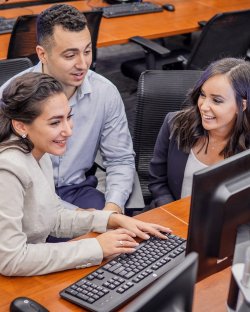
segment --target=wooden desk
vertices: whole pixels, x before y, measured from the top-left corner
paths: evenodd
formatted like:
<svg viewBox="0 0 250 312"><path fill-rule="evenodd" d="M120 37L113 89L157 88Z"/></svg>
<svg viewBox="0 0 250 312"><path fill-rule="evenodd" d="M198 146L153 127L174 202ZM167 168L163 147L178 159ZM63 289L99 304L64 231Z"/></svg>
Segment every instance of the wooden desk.
<svg viewBox="0 0 250 312"><path fill-rule="evenodd" d="M127 43L130 37L139 35L151 39L198 31L199 27L197 22L203 20L208 20L218 12L237 10L250 8L250 0L203 0L171 0L177 9L173 12L169 12L165 10L159 13L138 15L108 19L102 18L98 40L98 47L102 47L111 45ZM16 17L25 14L38 14L44 9L51 5L47 5L31 6L18 9L0 10L0 16L11 17ZM79 1L68 2L82 11L92 10L91 7L104 6L102 0L93 0L89 2ZM6 58L10 34L0 35L0 59ZM166 2L165 0L151 0L161 5Z"/></svg>
<svg viewBox="0 0 250 312"><path fill-rule="evenodd" d="M82 309L64 300L59 297L59 291L65 288L72 283L94 270L97 267L87 268L88 269L73 270L41 276L29 277L8 277L0 276L0 311L5 312L9 311L9 305L12 300L18 296L26 296L38 301L46 307L52 312L63 311L63 312L76 311L83 311ZM227 295L230 276L230 269L226 269L196 284L195 290L194 307L193 311L196 312L226 311L225 306ZM187 234L190 199L186 198L137 216L138 219L157 223L171 227L176 234L186 238ZM87 235L94 237L94 233Z"/></svg>

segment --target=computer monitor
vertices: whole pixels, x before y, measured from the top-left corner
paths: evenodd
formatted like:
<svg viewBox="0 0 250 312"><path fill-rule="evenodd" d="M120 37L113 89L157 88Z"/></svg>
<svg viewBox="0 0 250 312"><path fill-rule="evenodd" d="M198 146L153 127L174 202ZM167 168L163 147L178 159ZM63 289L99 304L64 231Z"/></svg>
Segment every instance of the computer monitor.
<svg viewBox="0 0 250 312"><path fill-rule="evenodd" d="M191 312L192 310L194 287L196 280L198 261L198 254L193 252L188 255L183 262L157 280L146 290L133 301L123 312L163 312L167 311L176 312Z"/></svg>
<svg viewBox="0 0 250 312"><path fill-rule="evenodd" d="M199 279L209 275L229 265L231 265L236 241L237 227L250 221L250 150L247 150L226 159L194 174L193 181L189 222L186 253L193 251L199 253L199 264L198 275Z"/></svg>
<svg viewBox="0 0 250 312"><path fill-rule="evenodd" d="M0 0L0 10L7 9L24 7L37 5L50 4L54 4L60 2L66 2L77 1L81 1L79 0L63 0L65 1L59 0Z"/></svg>

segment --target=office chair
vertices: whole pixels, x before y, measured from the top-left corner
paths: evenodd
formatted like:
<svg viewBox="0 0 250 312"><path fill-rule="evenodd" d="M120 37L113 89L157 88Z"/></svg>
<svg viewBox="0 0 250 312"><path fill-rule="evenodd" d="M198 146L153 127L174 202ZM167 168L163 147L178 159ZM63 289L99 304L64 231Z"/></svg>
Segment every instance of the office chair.
<svg viewBox="0 0 250 312"><path fill-rule="evenodd" d="M129 40L142 46L146 53L146 57L134 60L123 62L121 66L121 70L124 75L137 80L139 79L140 73L148 69L203 69L213 61L225 57L246 57L250 44L250 32L247 30L250 29L250 10L246 10L242 11L238 11L222 13L216 15L207 22L200 22L202 29L201 33L197 41L190 51L186 50L175 50L171 51L163 46L157 46L156 43L141 37L134 37Z"/></svg>
<svg viewBox="0 0 250 312"><path fill-rule="evenodd" d="M198 253L192 252L185 257L184 261L175 267L155 282L132 302L132 303L128 305L124 312L172 312L192 312L194 288L197 276L198 262Z"/></svg>
<svg viewBox="0 0 250 312"><path fill-rule="evenodd" d="M14 59L0 60L0 86L2 86L7 80L11 78L15 75L32 66L32 62L27 58L18 58Z"/></svg>
<svg viewBox="0 0 250 312"><path fill-rule="evenodd" d="M101 10L97 10L93 11L83 12L87 20L89 30L91 35L92 45L92 60L91 69L95 71L96 67L97 57L97 44L99 29L100 24L102 17L103 11Z"/></svg>
<svg viewBox="0 0 250 312"><path fill-rule="evenodd" d="M133 216L134 211L142 210L145 206L139 179L137 174L136 172L134 179L134 183L132 189L132 191L127 201L124 206L124 214L128 216ZM86 176L93 175L97 176L98 182L98 188L101 192L105 193L106 174L106 170L103 164L102 156L101 155L99 150L95 159L95 160L94 164L88 172L86 172Z"/></svg>
<svg viewBox="0 0 250 312"><path fill-rule="evenodd" d="M38 58L36 52L37 39L36 38L36 21L37 15L24 15L18 17L12 31L8 48L7 59L11 59L15 58L26 57L30 59L34 65L38 62Z"/></svg>
<svg viewBox="0 0 250 312"><path fill-rule="evenodd" d="M7 59L26 57L30 58L34 65L39 61L36 52L37 39L36 36L36 25L37 15L24 15L18 17L12 31L8 49ZM99 28L102 16L102 11L100 10L93 11L83 12L86 17L88 25L92 40L92 50L93 58L91 68L94 71L96 66L97 50L97 43Z"/></svg>
<svg viewBox="0 0 250 312"><path fill-rule="evenodd" d="M138 83L137 98L136 111L133 142L136 155L135 161L144 200L146 205L150 204L152 197L148 189L149 178L148 174L149 168L149 164L153 155L154 146L157 138L158 133L166 115L169 112L180 110L186 97L187 91L191 88L201 75L202 71L194 70L173 70L169 71L159 70L149 70L142 73Z"/></svg>

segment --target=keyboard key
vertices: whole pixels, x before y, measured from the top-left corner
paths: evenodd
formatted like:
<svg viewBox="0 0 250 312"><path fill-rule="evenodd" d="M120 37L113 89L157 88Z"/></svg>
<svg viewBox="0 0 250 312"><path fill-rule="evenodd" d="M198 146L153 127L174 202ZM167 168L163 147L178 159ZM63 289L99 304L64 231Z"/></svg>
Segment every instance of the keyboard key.
<svg viewBox="0 0 250 312"><path fill-rule="evenodd" d="M8 18L0 17L0 34L11 33L16 20L15 18Z"/></svg>

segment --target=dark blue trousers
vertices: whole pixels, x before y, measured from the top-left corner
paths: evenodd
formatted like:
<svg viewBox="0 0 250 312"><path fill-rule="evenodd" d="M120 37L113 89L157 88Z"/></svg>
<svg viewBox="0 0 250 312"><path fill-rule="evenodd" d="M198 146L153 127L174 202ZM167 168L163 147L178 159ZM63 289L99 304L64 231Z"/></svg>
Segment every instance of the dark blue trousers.
<svg viewBox="0 0 250 312"><path fill-rule="evenodd" d="M56 192L60 198L81 208L94 208L100 210L104 208L105 204L105 199L103 193L96 189L98 182L96 176L92 175L87 177L85 181L79 184L60 187L56 188Z"/></svg>

